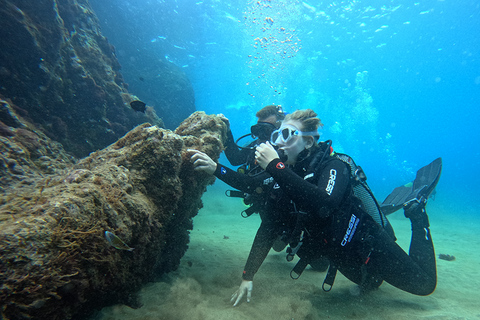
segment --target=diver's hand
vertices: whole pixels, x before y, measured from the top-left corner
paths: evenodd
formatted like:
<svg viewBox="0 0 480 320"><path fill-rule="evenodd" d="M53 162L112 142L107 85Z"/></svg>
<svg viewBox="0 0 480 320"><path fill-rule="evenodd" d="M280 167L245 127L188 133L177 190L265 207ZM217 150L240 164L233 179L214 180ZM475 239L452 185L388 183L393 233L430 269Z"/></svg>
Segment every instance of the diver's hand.
<svg viewBox="0 0 480 320"><path fill-rule="evenodd" d="M237 305L241 300L245 294L246 292L247 294L247 302L250 302L252 290L253 288L253 281L243 280L239 288L232 296L230 302L231 302L235 301L233 305L233 307L237 306Z"/></svg>
<svg viewBox="0 0 480 320"><path fill-rule="evenodd" d="M268 140L266 143L263 143L258 146L257 147L255 153L255 159L258 164L264 169L266 169L267 165L273 160L279 158L280 158L277 152L270 143Z"/></svg>
<svg viewBox="0 0 480 320"><path fill-rule="evenodd" d="M230 124L229 120L224 114L220 113L221 114L217 114L218 118L219 116L221 120L225 123L227 127L227 131L230 131Z"/></svg>
<svg viewBox="0 0 480 320"><path fill-rule="evenodd" d="M188 152L193 152L192 156L191 157L191 161L193 164L195 172L196 171L203 171L211 175L215 172L217 165L217 163L211 159L208 155L204 153L194 149L187 149Z"/></svg>

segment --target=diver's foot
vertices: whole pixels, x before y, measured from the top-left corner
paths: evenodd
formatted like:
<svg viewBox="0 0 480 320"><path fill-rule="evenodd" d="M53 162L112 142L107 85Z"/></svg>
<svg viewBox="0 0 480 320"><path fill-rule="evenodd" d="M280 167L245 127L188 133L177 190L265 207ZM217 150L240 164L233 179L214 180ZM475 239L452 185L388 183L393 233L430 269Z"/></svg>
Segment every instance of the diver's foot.
<svg viewBox="0 0 480 320"><path fill-rule="evenodd" d="M411 183L396 188L386 198L381 205L382 212L386 215L388 215L398 210L403 206L409 205L413 202L426 202L434 191L439 180L442 168L442 158L437 158L436 160L418 170L416 176L415 180Z"/></svg>
<svg viewBox="0 0 480 320"><path fill-rule="evenodd" d="M410 219L412 223L412 227L427 228L429 227L429 223L428 216L425 209L426 203L427 202L419 202L413 201L409 203L404 207L404 211L405 217L406 217Z"/></svg>

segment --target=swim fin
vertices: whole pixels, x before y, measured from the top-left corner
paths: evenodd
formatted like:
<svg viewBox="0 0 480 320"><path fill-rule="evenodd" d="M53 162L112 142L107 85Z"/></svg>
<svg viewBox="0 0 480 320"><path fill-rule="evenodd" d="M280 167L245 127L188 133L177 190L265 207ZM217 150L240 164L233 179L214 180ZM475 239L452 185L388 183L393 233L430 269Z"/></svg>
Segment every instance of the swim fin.
<svg viewBox="0 0 480 320"><path fill-rule="evenodd" d="M387 196L387 197L380 206L383 213L386 215L393 213L412 201L422 202L426 202L434 190L440 178L442 167L442 159L437 157L434 161L418 170L414 181L402 186L395 188L391 194Z"/></svg>

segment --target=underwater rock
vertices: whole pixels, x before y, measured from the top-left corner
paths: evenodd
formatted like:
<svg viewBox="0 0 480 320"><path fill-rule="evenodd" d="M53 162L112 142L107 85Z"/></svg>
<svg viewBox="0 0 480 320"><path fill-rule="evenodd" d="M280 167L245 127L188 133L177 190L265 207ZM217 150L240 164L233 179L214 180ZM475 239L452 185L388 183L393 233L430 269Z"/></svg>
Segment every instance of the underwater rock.
<svg viewBox="0 0 480 320"><path fill-rule="evenodd" d="M49 137L61 143L68 152L78 157L83 157L114 142L138 124L148 122L160 126L164 125L151 107L145 114L136 112L129 107L128 102L139 99L128 93L114 49L100 31L98 20L90 7L88 0L45 0L37 1L5 0L0 7L0 38L2 42L0 53L0 94L5 99L10 99L23 116ZM0 124L0 136L10 135Z"/></svg>
<svg viewBox="0 0 480 320"><path fill-rule="evenodd" d="M213 159L218 159L226 134L226 126L220 118L197 111L174 132L146 123L136 127L110 146L76 162L70 159L59 145L49 140L45 135L34 133L28 123L22 123L24 132L17 138L19 128L10 127L15 136L0 136L2 192L0 198L0 310L3 319L69 319L86 315L96 309L119 302L131 304L132 297L141 285L177 268L188 246L189 232L193 226L192 219L202 206L201 197L207 185L213 183L214 177L193 170L187 148L195 148L208 153ZM135 250L118 250L105 239L105 231L112 232ZM41 149L34 154L30 148L34 134ZM23 172L17 172L10 168L12 162Z"/></svg>
<svg viewBox="0 0 480 320"><path fill-rule="evenodd" d="M31 124L23 120L17 113L14 106L10 102L3 100L0 95L0 117L1 131L4 132L8 131L8 134L0 134L0 196L8 193L12 190L16 190L21 185L27 185L32 181L47 174L63 172L69 165L73 165L75 160L71 155L67 154L59 143L53 141Z"/></svg>

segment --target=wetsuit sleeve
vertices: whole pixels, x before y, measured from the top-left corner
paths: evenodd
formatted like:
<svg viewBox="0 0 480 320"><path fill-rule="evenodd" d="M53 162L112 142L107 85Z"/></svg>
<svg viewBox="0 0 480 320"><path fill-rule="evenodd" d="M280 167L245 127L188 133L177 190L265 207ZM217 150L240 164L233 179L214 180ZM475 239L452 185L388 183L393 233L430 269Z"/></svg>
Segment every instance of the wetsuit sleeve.
<svg viewBox="0 0 480 320"><path fill-rule="evenodd" d="M252 281L255 274L258 270L268 254L277 236L274 227L268 223L262 222L257 232L243 272L242 279Z"/></svg>
<svg viewBox="0 0 480 320"><path fill-rule="evenodd" d="M218 178L232 187L246 193L253 193L257 187L262 186L264 179L268 178L270 174L264 173L260 174L254 177L249 176L245 174L239 173L221 164L217 164L216 171L215 169L214 175Z"/></svg>
<svg viewBox="0 0 480 320"><path fill-rule="evenodd" d="M235 143L235 141L232 132L229 130L227 133L227 139L225 145L225 155L230 163L234 166L236 166L244 164L247 160L248 153L243 150L239 149Z"/></svg>
<svg viewBox="0 0 480 320"><path fill-rule="evenodd" d="M329 161L325 167L316 173L318 180L317 184L310 183L285 166L279 159L275 159L268 164L266 170L296 205L299 210L309 213L316 213L323 217L329 216L331 211L338 207L344 197L350 182L350 173L346 164L339 160Z"/></svg>

